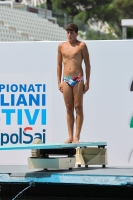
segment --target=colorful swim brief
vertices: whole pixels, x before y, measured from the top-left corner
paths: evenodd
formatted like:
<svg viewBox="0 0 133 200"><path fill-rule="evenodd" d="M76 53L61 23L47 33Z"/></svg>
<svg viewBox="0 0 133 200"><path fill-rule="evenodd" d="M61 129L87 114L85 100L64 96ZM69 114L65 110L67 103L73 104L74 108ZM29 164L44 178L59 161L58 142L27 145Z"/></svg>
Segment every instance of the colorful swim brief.
<svg viewBox="0 0 133 200"><path fill-rule="evenodd" d="M83 77L81 76L64 76L63 79L63 81L67 83L70 87L72 87L77 83L81 81L83 81Z"/></svg>

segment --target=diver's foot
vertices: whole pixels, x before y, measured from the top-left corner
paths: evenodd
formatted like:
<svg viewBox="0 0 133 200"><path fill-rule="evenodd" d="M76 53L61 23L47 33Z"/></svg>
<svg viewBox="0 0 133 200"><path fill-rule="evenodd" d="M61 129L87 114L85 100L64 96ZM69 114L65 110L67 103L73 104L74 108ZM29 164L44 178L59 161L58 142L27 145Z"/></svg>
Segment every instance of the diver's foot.
<svg viewBox="0 0 133 200"><path fill-rule="evenodd" d="M71 143L78 144L79 143L79 139L81 138L77 137L74 137L73 142Z"/></svg>
<svg viewBox="0 0 133 200"><path fill-rule="evenodd" d="M68 143L72 143L73 142L73 138L69 138L63 143L67 144Z"/></svg>

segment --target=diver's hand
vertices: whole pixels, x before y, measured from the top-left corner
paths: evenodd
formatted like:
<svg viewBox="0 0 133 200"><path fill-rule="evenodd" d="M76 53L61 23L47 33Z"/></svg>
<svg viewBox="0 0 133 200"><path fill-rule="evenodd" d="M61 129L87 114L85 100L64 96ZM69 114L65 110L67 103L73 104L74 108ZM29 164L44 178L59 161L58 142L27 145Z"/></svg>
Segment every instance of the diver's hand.
<svg viewBox="0 0 133 200"><path fill-rule="evenodd" d="M58 89L63 93L63 84L59 83L58 85Z"/></svg>
<svg viewBox="0 0 133 200"><path fill-rule="evenodd" d="M89 89L89 83L87 81L84 85L83 90L83 94L85 94Z"/></svg>

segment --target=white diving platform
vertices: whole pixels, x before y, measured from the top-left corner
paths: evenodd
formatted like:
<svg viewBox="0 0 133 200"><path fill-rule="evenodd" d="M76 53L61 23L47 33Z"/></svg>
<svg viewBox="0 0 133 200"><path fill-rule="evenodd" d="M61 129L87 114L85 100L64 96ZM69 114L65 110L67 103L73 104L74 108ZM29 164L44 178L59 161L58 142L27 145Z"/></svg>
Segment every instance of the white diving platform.
<svg viewBox="0 0 133 200"><path fill-rule="evenodd" d="M31 149L31 157L28 158L28 167L31 169L40 169L38 168L45 169L67 169L71 169L75 167L76 164L79 167L83 166L88 167L88 165L102 165L104 168L107 164L107 148L104 147L108 146L106 142L81 142L77 144L69 143L68 144L62 143L43 144L41 140L37 138L33 141L33 144L21 145L0 146L0 151L5 150L24 150Z"/></svg>

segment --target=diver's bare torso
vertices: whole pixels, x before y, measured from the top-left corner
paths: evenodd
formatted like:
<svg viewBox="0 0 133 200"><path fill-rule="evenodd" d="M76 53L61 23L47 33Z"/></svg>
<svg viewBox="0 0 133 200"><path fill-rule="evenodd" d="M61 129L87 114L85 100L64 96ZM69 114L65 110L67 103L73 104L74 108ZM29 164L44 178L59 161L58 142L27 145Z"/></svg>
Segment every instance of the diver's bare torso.
<svg viewBox="0 0 133 200"><path fill-rule="evenodd" d="M64 65L64 69L63 76L83 76L82 62L83 58L82 51L84 43L79 41L78 41L74 44L70 44L69 42L65 42L61 43L61 48L62 60Z"/></svg>

